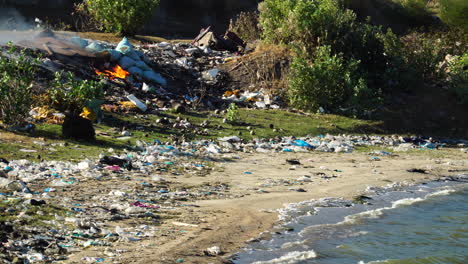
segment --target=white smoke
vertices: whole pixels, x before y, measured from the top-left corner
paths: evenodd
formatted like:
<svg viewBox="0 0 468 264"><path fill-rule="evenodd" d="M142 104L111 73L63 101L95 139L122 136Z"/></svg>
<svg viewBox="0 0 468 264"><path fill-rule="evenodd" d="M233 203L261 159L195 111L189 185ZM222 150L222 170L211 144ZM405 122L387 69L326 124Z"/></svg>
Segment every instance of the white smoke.
<svg viewBox="0 0 468 264"><path fill-rule="evenodd" d="M35 31L42 30L41 26L42 22L38 18L34 21L29 21L23 16L14 8L0 8L0 45L3 45L9 42L18 42L24 40L28 40L32 39L35 34Z"/></svg>

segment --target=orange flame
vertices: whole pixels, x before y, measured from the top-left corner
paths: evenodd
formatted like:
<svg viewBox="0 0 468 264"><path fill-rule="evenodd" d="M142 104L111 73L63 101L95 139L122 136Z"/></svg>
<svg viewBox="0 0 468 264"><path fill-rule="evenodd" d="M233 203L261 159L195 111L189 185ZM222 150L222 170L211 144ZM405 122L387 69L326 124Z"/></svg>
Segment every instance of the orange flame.
<svg viewBox="0 0 468 264"><path fill-rule="evenodd" d="M117 65L110 70L105 70L104 72L98 71L100 70L95 70L96 74L101 75L101 74L106 76L110 79L113 80L117 78L124 79L126 79L127 76L131 74L130 73L121 68L119 65Z"/></svg>

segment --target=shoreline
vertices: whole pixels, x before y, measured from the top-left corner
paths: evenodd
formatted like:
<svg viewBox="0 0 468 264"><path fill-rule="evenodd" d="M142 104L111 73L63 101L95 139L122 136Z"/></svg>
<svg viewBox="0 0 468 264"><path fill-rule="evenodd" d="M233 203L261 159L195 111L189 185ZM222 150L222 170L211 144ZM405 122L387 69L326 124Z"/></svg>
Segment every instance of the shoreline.
<svg viewBox="0 0 468 264"><path fill-rule="evenodd" d="M468 188L468 174L462 174L452 177L446 177L447 179L418 183L406 186L399 185L374 189L366 194L365 199L360 201L331 198L323 198L316 200L311 200L289 205L280 212L281 222L272 230L268 232L272 234L268 241L257 241L250 243L240 251L232 256L233 263L239 264L246 263L281 263L280 260L289 261L314 259L318 256L315 248L294 246L305 243L309 245L318 243L322 240L340 239L336 237L328 237L332 229L341 232L353 226L362 226L366 220L378 218L386 212L390 213L402 206L410 206L415 203L422 202L432 198L459 193ZM266 257L264 252L268 252L268 260L260 259ZM326 229L325 233L322 233L321 229ZM311 238L310 232L315 233ZM293 246L295 250L288 249Z"/></svg>
<svg viewBox="0 0 468 264"><path fill-rule="evenodd" d="M204 177L177 178L186 184L197 182L222 182L231 186L230 192L238 198L195 201L195 206L180 215L176 221L167 221L158 228L162 230L172 230L171 234L161 237L157 237L137 243L120 243L112 248L126 249L113 259L115 263L229 263L229 259L250 242L269 238L270 231L279 224L278 210L289 204L327 197L350 199L358 195L365 194L368 186L381 187L396 183L411 185L435 180L448 176L458 175L462 171L468 171L465 154L459 155L454 154L440 158L430 156L435 152L426 152L419 155L403 153L390 157L382 157L380 161L373 161L368 154L360 153L345 154L329 153L287 153L265 154L242 154L236 161L217 164L219 169ZM102 248L92 248L72 255L66 263L79 263L84 256L102 256ZM206 249L219 246L221 254L215 256L207 254ZM406 171L413 168L424 168L428 170L428 174L412 173ZM284 161L293 158L300 160L302 165L294 167ZM306 174L310 174L311 182L294 182ZM252 174L245 174L247 170Z"/></svg>

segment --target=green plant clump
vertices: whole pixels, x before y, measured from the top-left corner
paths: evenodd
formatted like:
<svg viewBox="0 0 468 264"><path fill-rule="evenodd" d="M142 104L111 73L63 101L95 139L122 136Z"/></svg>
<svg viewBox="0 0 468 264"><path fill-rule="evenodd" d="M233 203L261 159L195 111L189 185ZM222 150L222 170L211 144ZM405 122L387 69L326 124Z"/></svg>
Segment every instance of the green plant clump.
<svg viewBox="0 0 468 264"><path fill-rule="evenodd" d="M0 72L2 73L0 76L0 96L1 100L0 105L0 120L5 124L13 126L21 124L28 115L31 108L32 102L31 98L33 90L32 87L34 77L37 70L37 60L29 59L26 55L26 51L22 50L16 58L12 57L16 50L11 44L4 57L0 50Z"/></svg>
<svg viewBox="0 0 468 264"><path fill-rule="evenodd" d="M459 56L455 56L449 64L448 68L449 82L452 90L455 94L460 102L463 104L468 104L468 53L463 54L465 55Z"/></svg>
<svg viewBox="0 0 468 264"><path fill-rule="evenodd" d="M439 0L440 10L440 15L442 20L446 23L452 26L460 28L468 32L468 1L464 0Z"/></svg>
<svg viewBox="0 0 468 264"><path fill-rule="evenodd" d="M425 0L397 0L396 2L400 4L402 6L403 10L403 11L407 16L415 18L424 18L428 16L429 12L427 8L427 1Z"/></svg>
<svg viewBox="0 0 468 264"><path fill-rule="evenodd" d="M356 72L359 66L359 61L353 60L347 61L341 56L332 54L330 46L322 46L317 48L312 61L299 57L294 58L291 68L289 87L289 97L291 105L306 110L316 111L321 107L328 109L335 109L341 105L356 92L364 88L366 85L364 80L357 77Z"/></svg>
<svg viewBox="0 0 468 264"><path fill-rule="evenodd" d="M258 25L259 21L259 16L258 12L242 12L236 16L235 20L230 20L229 30L236 33L245 41L254 41L260 39L261 35L261 32Z"/></svg>
<svg viewBox="0 0 468 264"><path fill-rule="evenodd" d="M260 20L263 32L263 37L266 41L276 44L288 45L295 53L296 58L291 67L289 99L293 106L300 108L314 111L320 106L337 110L345 103L355 103L357 107L361 107L363 98L369 98L376 94L378 99L381 89L389 84L384 78L391 58L385 54L385 39L387 35L382 32L381 28L367 23L358 22L356 14L352 11L344 8L339 1L329 0L316 1L300 0L281 1L277 0L266 0L260 4Z"/></svg>
<svg viewBox="0 0 468 264"><path fill-rule="evenodd" d="M228 108L226 114L226 119L230 122L234 122L238 120L239 116L239 110L238 106L234 103L231 103Z"/></svg>
<svg viewBox="0 0 468 264"><path fill-rule="evenodd" d="M97 82L93 80L76 80L73 73L69 72L63 76L62 72L56 72L54 81L52 82L53 86L47 93L46 97L50 101L45 101L45 103L49 104L55 109L63 112L67 112L73 115L79 114L86 105L88 103L92 100L102 98L104 94L103 92L104 84L101 82Z"/></svg>
<svg viewBox="0 0 468 264"><path fill-rule="evenodd" d="M136 34L138 29L142 27L153 15L153 11L158 7L160 0L85 0L86 7L91 15L98 21L99 21L108 32L114 32L123 35L132 36Z"/></svg>

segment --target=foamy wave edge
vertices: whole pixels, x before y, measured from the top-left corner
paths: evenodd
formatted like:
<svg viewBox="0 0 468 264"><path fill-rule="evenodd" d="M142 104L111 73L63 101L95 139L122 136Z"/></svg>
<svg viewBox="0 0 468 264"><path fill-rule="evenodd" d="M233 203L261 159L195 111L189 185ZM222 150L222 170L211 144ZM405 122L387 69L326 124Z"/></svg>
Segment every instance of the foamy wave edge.
<svg viewBox="0 0 468 264"><path fill-rule="evenodd" d="M454 189L445 189L447 190L443 190L432 193L427 195L426 197L440 196L449 195L458 191Z"/></svg>
<svg viewBox="0 0 468 264"><path fill-rule="evenodd" d="M279 258L274 259L267 261L258 261L251 264L294 264L299 262L302 261L316 258L317 256L316 252L312 250L308 251L301 251L303 252L297 251L289 252L289 253Z"/></svg>

